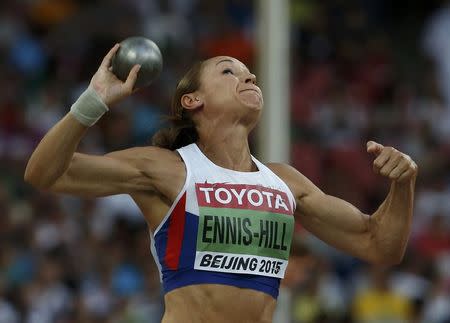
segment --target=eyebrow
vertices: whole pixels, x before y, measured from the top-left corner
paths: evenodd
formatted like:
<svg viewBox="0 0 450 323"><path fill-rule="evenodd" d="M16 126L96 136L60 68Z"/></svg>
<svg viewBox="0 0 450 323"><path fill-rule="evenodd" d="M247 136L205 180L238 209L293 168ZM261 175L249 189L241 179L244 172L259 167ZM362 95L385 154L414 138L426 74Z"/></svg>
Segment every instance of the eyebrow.
<svg viewBox="0 0 450 323"><path fill-rule="evenodd" d="M229 59L224 59L222 60L217 63L216 62L216 66L221 63L224 62L229 62L233 63L233 61Z"/></svg>
<svg viewBox="0 0 450 323"><path fill-rule="evenodd" d="M229 62L234 63L232 60L228 59L224 59L222 60L217 63L216 62L216 66L221 63L224 62ZM248 71L248 68L246 68L249 73L251 73L249 69Z"/></svg>

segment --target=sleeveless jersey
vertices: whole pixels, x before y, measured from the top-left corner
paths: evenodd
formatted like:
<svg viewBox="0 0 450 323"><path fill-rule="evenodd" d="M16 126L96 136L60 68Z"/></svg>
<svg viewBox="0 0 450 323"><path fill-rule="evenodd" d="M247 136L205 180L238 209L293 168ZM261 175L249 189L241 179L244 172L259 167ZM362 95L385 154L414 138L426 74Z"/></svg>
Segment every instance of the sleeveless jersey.
<svg viewBox="0 0 450 323"><path fill-rule="evenodd" d="M185 164L186 170L185 184L164 219L151 235L151 250L159 271L163 287L165 293L184 286L199 284L223 284L265 292L277 299L280 281L286 270L294 226L295 199L286 184L268 168L252 156L253 161L259 170L255 172L241 172L220 167L208 159L194 143L177 150Z"/></svg>

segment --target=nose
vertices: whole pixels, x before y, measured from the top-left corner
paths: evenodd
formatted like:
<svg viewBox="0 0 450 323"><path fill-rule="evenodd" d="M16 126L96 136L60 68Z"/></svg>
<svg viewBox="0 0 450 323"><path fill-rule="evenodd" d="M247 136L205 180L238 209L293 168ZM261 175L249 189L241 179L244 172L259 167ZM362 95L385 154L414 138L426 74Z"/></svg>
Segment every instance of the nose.
<svg viewBox="0 0 450 323"><path fill-rule="evenodd" d="M251 74L246 75L245 79L245 83L249 83L256 84L256 77L255 75L250 73Z"/></svg>

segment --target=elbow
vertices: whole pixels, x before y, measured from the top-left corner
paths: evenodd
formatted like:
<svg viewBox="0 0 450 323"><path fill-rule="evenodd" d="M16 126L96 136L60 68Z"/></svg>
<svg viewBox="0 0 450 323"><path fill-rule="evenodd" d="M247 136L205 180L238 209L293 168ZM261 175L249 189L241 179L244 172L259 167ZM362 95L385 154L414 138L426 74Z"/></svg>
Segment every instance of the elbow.
<svg viewBox="0 0 450 323"><path fill-rule="evenodd" d="M403 262L404 254L404 250L400 251L399 250L398 254L391 256L388 263L386 264L389 266L395 266L401 264L402 260Z"/></svg>
<svg viewBox="0 0 450 323"><path fill-rule="evenodd" d="M28 164L25 170L24 177L24 181L34 187L38 189L46 189L50 187L51 186L51 182L47 180L44 176L42 176L43 172L29 164Z"/></svg>
<svg viewBox="0 0 450 323"><path fill-rule="evenodd" d="M398 251L397 254L393 255L389 264L391 266L395 266L400 264L403 260L405 252L405 248L400 248L402 249Z"/></svg>
<svg viewBox="0 0 450 323"><path fill-rule="evenodd" d="M398 265L402 262L403 258L403 257L392 258L390 257L384 257L378 259L369 261L371 264L377 266L390 267Z"/></svg>
<svg viewBox="0 0 450 323"><path fill-rule="evenodd" d="M368 261L370 264L378 266L389 267L395 266L400 264L402 261L404 257L404 248L401 248L401 249L393 251L386 252L382 252L376 251L372 253L372 255Z"/></svg>
<svg viewBox="0 0 450 323"><path fill-rule="evenodd" d="M25 170L24 175L24 181L29 184L35 187L38 182L38 179L36 175L36 171L33 170L33 167L28 164Z"/></svg>

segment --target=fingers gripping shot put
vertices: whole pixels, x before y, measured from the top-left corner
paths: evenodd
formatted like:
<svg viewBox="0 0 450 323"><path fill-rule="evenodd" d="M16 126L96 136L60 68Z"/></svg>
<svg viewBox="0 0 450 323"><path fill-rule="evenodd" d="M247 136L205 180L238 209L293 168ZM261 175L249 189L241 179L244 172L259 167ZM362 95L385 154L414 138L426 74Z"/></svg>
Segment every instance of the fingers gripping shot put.
<svg viewBox="0 0 450 323"><path fill-rule="evenodd" d="M280 283L287 267L295 221L328 244L370 263L389 265L401 262L410 232L417 165L405 153L372 141L367 143L367 152L375 156L373 167L375 172L390 181L390 189L385 200L373 214L365 214L346 201L326 194L299 172L287 164L259 162L250 152L248 136L259 120L263 109L263 96L254 76L243 63L232 57L221 56L195 63L179 82L174 93L171 112L173 124L155 135L152 146L131 148L98 156L84 154L76 152L79 143L87 131L117 102L132 94L141 67L135 64L121 81L111 71L112 59L120 47L116 44L104 58L87 89L73 105L67 115L44 136L30 158L25 173L25 180L40 189L86 197L96 197L118 194L129 194L141 210L149 226L152 252L160 273L165 303L164 323L193 322L251 322L272 323Z"/></svg>
<svg viewBox="0 0 450 323"><path fill-rule="evenodd" d="M150 85L160 74L163 66L163 62L161 53L157 45L152 41L143 37L130 37L121 42L119 48L112 59L112 71L120 80L125 81L134 65L141 65L134 88L141 88Z"/></svg>

